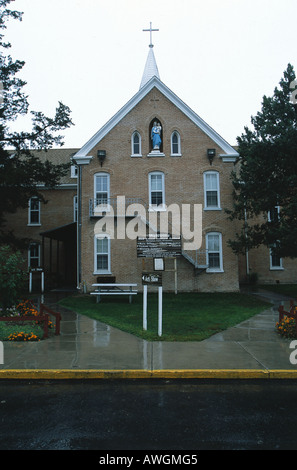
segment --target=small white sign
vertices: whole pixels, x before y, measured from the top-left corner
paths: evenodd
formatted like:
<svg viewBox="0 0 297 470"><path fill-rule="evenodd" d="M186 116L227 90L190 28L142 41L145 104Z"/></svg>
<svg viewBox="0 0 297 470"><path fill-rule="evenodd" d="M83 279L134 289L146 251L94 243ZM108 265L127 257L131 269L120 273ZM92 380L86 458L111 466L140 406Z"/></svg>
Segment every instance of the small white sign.
<svg viewBox="0 0 297 470"><path fill-rule="evenodd" d="M165 263L164 258L154 258L154 270L157 271L164 271L165 267Z"/></svg>

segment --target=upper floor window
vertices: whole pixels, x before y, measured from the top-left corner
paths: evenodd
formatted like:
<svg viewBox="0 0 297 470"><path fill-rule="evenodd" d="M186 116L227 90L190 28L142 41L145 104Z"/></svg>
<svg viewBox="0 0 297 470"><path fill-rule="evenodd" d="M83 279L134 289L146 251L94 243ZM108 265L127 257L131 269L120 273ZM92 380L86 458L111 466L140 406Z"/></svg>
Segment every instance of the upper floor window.
<svg viewBox="0 0 297 470"><path fill-rule="evenodd" d="M223 270L222 244L222 238L221 233L217 232L211 232L206 235L206 244L208 263L208 272L222 272Z"/></svg>
<svg viewBox="0 0 297 470"><path fill-rule="evenodd" d="M95 205L102 205L106 206L108 203L110 195L110 175L107 173L97 173L99 174L95 174L94 187L94 193Z"/></svg>
<svg viewBox="0 0 297 470"><path fill-rule="evenodd" d="M139 133L140 132L135 131L132 136L132 140L131 143L132 147L131 152L132 150L132 156L142 156L141 143L141 137Z"/></svg>
<svg viewBox="0 0 297 470"><path fill-rule="evenodd" d="M40 202L38 198L36 197L31 197L29 201L28 220L28 225L40 225Z"/></svg>
<svg viewBox="0 0 297 470"><path fill-rule="evenodd" d="M71 165L71 178L77 178L78 174L78 167L75 165Z"/></svg>
<svg viewBox="0 0 297 470"><path fill-rule="evenodd" d="M181 156L181 151L180 138L180 134L176 131L174 131L171 136L171 156Z"/></svg>
<svg viewBox="0 0 297 470"><path fill-rule="evenodd" d="M204 173L204 199L205 209L209 210L213 210L220 209L220 198L219 177L219 173L214 171L209 171Z"/></svg>
<svg viewBox="0 0 297 470"><path fill-rule="evenodd" d="M165 184L164 173L160 172L153 172L149 174L149 202L150 206L154 209L164 209L165 203Z"/></svg>

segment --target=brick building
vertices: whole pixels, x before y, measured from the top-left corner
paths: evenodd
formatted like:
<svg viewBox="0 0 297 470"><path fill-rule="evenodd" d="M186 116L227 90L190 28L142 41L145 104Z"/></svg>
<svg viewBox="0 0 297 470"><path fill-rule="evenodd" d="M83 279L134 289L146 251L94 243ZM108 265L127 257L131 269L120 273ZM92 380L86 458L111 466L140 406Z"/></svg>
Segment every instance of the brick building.
<svg viewBox="0 0 297 470"><path fill-rule="evenodd" d="M295 262L291 260L278 260L270 256L269 249L254 250L239 259L228 246L227 241L235 237L236 225L228 220L224 209L232 207L232 185L230 176L237 164L239 156L236 150L221 137L160 80L152 45L151 44L139 91L80 149L52 150L42 157L57 161L73 161L68 177L64 178L58 188L52 191L44 190L49 203L43 206L36 200L29 201L28 212L19 211L17 216L8 216L8 225L13 226L16 234L21 233L31 239L28 251L28 267L42 266L45 271L46 287L74 285L87 292L92 290L92 284L103 278L115 279L120 283L136 283L141 291L141 273L154 270L154 258L137 256L137 238L154 238L158 246L160 238L164 240L181 236L181 252L176 256L166 257L162 274L164 291L238 291L240 282L244 282L251 272L257 273L261 282L297 282ZM193 242L197 235L196 246L191 245L191 233ZM156 140L151 139L155 129Z"/></svg>

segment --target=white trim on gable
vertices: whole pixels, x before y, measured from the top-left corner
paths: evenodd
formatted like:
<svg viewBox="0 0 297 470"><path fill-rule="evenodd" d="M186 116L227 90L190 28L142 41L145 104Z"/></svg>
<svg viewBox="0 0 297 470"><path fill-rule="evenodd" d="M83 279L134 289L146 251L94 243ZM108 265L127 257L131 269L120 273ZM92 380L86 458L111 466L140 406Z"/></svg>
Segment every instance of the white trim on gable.
<svg viewBox="0 0 297 470"><path fill-rule="evenodd" d="M89 152L127 115L151 90L155 87L190 119L223 150L228 158L235 159L239 157L239 153L218 134L189 107L162 82L155 76L149 80L117 113L77 152L74 157L87 157ZM220 158L224 156L224 154L220 154Z"/></svg>

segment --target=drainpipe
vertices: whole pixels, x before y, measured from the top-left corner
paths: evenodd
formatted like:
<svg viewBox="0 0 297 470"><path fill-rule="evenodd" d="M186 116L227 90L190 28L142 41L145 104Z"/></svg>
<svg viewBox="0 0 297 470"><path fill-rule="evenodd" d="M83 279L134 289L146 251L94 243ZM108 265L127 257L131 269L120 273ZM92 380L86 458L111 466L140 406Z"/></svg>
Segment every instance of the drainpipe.
<svg viewBox="0 0 297 470"><path fill-rule="evenodd" d="M82 230L82 166L89 164L92 158L91 156L73 156L72 159L73 163L77 166L78 170L77 193L77 205L78 203L77 210L77 289L80 290L81 278L81 252Z"/></svg>

